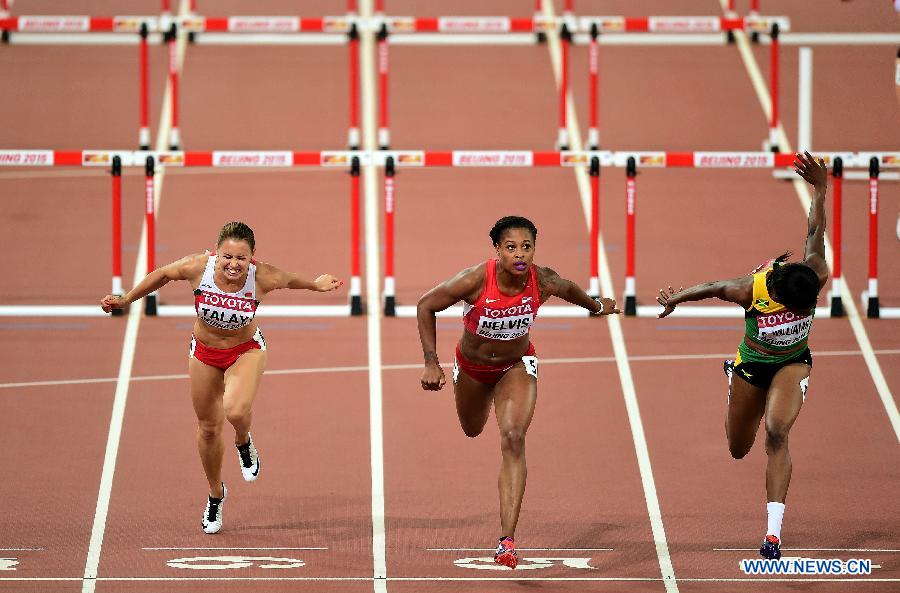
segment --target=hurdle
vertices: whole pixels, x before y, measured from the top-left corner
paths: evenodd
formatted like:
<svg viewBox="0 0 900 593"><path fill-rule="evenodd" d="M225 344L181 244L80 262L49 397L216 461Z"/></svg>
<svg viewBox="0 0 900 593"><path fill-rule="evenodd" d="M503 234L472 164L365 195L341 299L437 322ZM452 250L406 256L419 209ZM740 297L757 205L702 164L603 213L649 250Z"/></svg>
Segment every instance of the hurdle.
<svg viewBox="0 0 900 593"><path fill-rule="evenodd" d="M371 155L374 164L389 167L391 173L385 176L385 258L384 312L385 316L412 317L416 315L416 307L397 303L394 270L394 217L397 210L395 168L443 167L588 167L591 178L592 200L589 235L592 244L588 293L594 295L598 292L598 264L596 250L600 235L599 192L600 167L624 167L626 171L625 197L626 201L626 271L623 309L628 316L655 317L659 307L638 305L636 290L636 252L637 168L643 167L730 168L782 168L791 166L795 158L793 153L751 152L654 152L567 151L557 152L522 151L458 151L380 151ZM900 153L840 153L815 154L831 165L835 197L832 223L835 229L833 238L835 253L839 254L842 248L841 213L842 178L845 166L861 167L866 162L887 162L900 167ZM829 306L817 307L816 315L822 317L843 315L840 255L836 255ZM741 312L728 307L714 306L688 306L678 314L687 317L739 317ZM544 315L550 317L569 317L586 315L585 310L572 306L550 306L542 309ZM870 238L870 277L869 304L877 295L877 252ZM870 224L870 232L877 232L877 175L873 175L872 206L876 211ZM461 314L461 307L451 307L438 315L447 316Z"/></svg>
<svg viewBox="0 0 900 593"><path fill-rule="evenodd" d="M144 218L146 226L147 275L156 268L156 245L155 176L161 168L174 167L247 168L319 167L350 173L350 286L348 304L312 306L273 305L265 307L262 315L289 317L331 317L364 314L361 297L361 220L360 175L361 165L370 162L371 158L367 153L344 151L215 151L195 152L169 151L165 152L97 150L64 151L23 149L19 150L0 150L0 167L68 167L107 168L111 177L112 213L111 249L112 261L112 294L122 294L121 183L123 168L144 168ZM107 316L98 306L0 306L0 316ZM144 314L150 316L182 317L195 315L193 307L160 304L156 292L145 297Z"/></svg>

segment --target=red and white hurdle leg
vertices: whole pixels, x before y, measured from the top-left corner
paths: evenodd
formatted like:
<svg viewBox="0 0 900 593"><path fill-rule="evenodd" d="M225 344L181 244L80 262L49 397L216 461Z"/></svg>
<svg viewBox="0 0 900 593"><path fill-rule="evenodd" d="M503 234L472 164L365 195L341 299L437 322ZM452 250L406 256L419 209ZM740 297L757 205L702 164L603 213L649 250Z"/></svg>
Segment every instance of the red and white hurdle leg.
<svg viewBox="0 0 900 593"><path fill-rule="evenodd" d="M181 145L181 139L179 126L178 109L178 80L177 37L178 33L177 29L177 25L173 23L167 33L168 60L169 66L169 76L171 88L171 128L169 132L169 146L171 150L179 150Z"/></svg>
<svg viewBox="0 0 900 593"><path fill-rule="evenodd" d="M842 285L841 281L842 271L842 197L843 161L841 157L836 157L832 166L833 186L832 192L833 198L833 212L831 224L832 228L833 250L833 261L832 284L830 299L831 317L842 317L844 313L842 298Z"/></svg>
<svg viewBox="0 0 900 593"><path fill-rule="evenodd" d="M378 145L381 150L387 150L390 145L390 141L388 125L388 68L389 64L388 59L388 33L386 24L382 24L378 34L377 46L378 56L380 112L378 135Z"/></svg>
<svg viewBox="0 0 900 593"><path fill-rule="evenodd" d="M155 160L153 156L148 156L146 160L145 169L145 217L147 229L147 266L146 273L149 275L155 268ZM145 314L149 316L153 316L157 315L157 292L154 291L145 297Z"/></svg>
<svg viewBox="0 0 900 593"><path fill-rule="evenodd" d="M637 315L635 276L635 252L636 248L635 223L636 201L636 161L634 157L629 157L626 166L626 273L624 297L625 303L624 311L626 315Z"/></svg>
<svg viewBox="0 0 900 593"><path fill-rule="evenodd" d="M393 157L388 157L385 164L385 183L384 187L385 209L385 268L384 291L384 316L396 316L395 282L394 271L394 222L395 200L395 166Z"/></svg>
<svg viewBox="0 0 900 593"><path fill-rule="evenodd" d="M868 284L867 290L863 295L863 303L867 311L867 318L880 318L880 309L878 291L878 209L879 177L879 157L873 156L869 163L869 251Z"/></svg>

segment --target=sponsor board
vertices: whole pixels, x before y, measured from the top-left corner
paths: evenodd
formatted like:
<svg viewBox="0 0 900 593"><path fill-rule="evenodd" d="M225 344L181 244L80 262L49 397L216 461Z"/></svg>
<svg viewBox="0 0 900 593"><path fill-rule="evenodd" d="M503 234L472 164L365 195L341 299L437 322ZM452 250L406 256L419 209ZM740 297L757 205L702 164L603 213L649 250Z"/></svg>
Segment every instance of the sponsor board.
<svg viewBox="0 0 900 593"><path fill-rule="evenodd" d="M204 17L185 16L179 19L181 29L188 32L201 32L205 31L206 27L205 25L206 21Z"/></svg>
<svg viewBox="0 0 900 593"><path fill-rule="evenodd" d="M628 158L633 157L637 167L666 167L666 152L638 152L634 153L622 152L615 152L613 160L613 164L618 167L623 167L627 165Z"/></svg>
<svg viewBox="0 0 900 593"><path fill-rule="evenodd" d="M352 153L339 151L322 151L320 154L320 165L324 167L347 167L351 165L352 157Z"/></svg>
<svg viewBox="0 0 900 593"><path fill-rule="evenodd" d="M268 167L289 166L293 166L293 154L289 151L213 151L212 158L214 167Z"/></svg>
<svg viewBox="0 0 900 593"><path fill-rule="evenodd" d="M744 28L746 31L762 33L769 33L776 22L779 26L779 31L783 33L790 30L790 22L787 18L781 17L770 17L748 16L744 18Z"/></svg>
<svg viewBox="0 0 900 593"><path fill-rule="evenodd" d="M52 166L54 163L54 155L53 151L47 150L0 150L0 166Z"/></svg>
<svg viewBox="0 0 900 593"><path fill-rule="evenodd" d="M323 32L348 32L351 27L351 23L346 17L330 16L323 18Z"/></svg>
<svg viewBox="0 0 900 593"><path fill-rule="evenodd" d="M770 167L774 166L775 158L773 153L765 152L739 153L735 152L694 152L694 167L712 167L717 168L740 167Z"/></svg>
<svg viewBox="0 0 900 593"><path fill-rule="evenodd" d="M591 154L583 152L562 152L560 155L560 166L587 166L590 160Z"/></svg>
<svg viewBox="0 0 900 593"><path fill-rule="evenodd" d="M390 153L384 156L393 156L397 166L425 166L425 155L424 151L395 151L397 152Z"/></svg>
<svg viewBox="0 0 900 593"><path fill-rule="evenodd" d="M238 33L285 33L298 32L300 29L300 20L298 17L278 16L233 16L228 18L228 31Z"/></svg>
<svg viewBox="0 0 900 593"><path fill-rule="evenodd" d="M416 19L413 17L391 17L386 20L388 30L392 32L412 32L416 31ZM376 25L380 28L380 24Z"/></svg>
<svg viewBox="0 0 900 593"><path fill-rule="evenodd" d="M452 165L462 167L466 166L481 167L485 167L498 166L503 167L514 166L528 167L533 165L533 156L531 151L454 151L452 157Z"/></svg>
<svg viewBox="0 0 900 593"><path fill-rule="evenodd" d="M585 30L589 30L594 23L600 32L624 32L626 29L626 21L624 17L607 16L609 17L600 16L600 17L584 19L583 23L583 27Z"/></svg>
<svg viewBox="0 0 900 593"><path fill-rule="evenodd" d="M113 31L118 32L131 32L136 33L140 31L142 24L146 23L148 32L158 30L159 26L157 20L150 17L116 16L113 19Z"/></svg>
<svg viewBox="0 0 900 593"><path fill-rule="evenodd" d="M509 32L511 27L509 17L440 17L438 20L438 30L442 32L453 33L492 33Z"/></svg>
<svg viewBox="0 0 900 593"><path fill-rule="evenodd" d="M90 30L90 18L87 16L21 16L19 19L19 32L86 32Z"/></svg>
<svg viewBox="0 0 900 593"><path fill-rule="evenodd" d="M664 16L660 17L648 17L648 30L652 32L686 33L717 32L721 29L719 17L679 17Z"/></svg>

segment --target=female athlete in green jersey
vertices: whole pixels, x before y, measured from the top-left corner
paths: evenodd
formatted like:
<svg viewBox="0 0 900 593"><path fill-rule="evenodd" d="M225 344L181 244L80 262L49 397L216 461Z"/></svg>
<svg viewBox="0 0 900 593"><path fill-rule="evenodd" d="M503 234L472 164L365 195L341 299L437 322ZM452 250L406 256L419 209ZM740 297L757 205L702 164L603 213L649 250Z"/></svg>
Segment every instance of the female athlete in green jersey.
<svg viewBox="0 0 900 593"><path fill-rule="evenodd" d="M791 476L791 463L787 437L805 399L812 362L807 343L819 290L826 283L829 273L824 253L825 205L827 170L823 161L818 162L808 153L796 155L795 171L815 189L808 217L808 228L804 259L799 263L787 263L788 253L759 267L750 274L737 279L708 282L685 289L661 290L657 300L665 308L659 317L666 317L681 303L714 297L741 305L745 310L746 331L735 359L724 364L729 380L729 396L725 427L730 452L735 459L743 458L752 448L761 419L765 417L767 465L766 481L768 528L760 553L767 558L780 558L780 534L785 500Z"/></svg>

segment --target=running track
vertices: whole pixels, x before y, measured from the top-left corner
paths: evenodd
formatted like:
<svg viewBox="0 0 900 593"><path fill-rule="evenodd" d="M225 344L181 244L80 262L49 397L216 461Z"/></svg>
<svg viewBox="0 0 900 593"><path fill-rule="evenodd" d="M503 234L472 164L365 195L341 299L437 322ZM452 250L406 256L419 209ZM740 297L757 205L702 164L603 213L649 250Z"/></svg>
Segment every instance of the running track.
<svg viewBox="0 0 900 593"><path fill-rule="evenodd" d="M794 477L785 520L785 546L806 557L870 558L881 567L870 577L778 581L745 577L736 567L757 543L764 519L762 443L740 464L729 458L722 428L726 385L719 366L740 335L740 320L544 319L533 332L542 363L539 408L529 436L529 483L517 538L526 558L565 558L546 568L510 573L454 565L459 559L485 557L496 535L497 430L491 422L482 437L469 441L457 427L450 391L425 394L418 387L420 351L413 319L264 319L271 359L256 407L254 430L267 468L258 484L244 484L228 454L224 471L230 492L222 534L207 538L196 528L206 489L196 457L184 359L190 324L182 319L30 318L0 320L5 353L0 378L0 415L8 475L0 487L0 591L57 591L371 591L381 557L388 580L375 580L375 591L514 591L531 585L554 591L893 591L900 578L897 439L856 337L865 334L892 395L900 390L898 321L863 320L856 335L848 319L819 319L812 339L816 359L809 399L793 432ZM534 219L540 230L539 262L583 282L589 246L579 189L570 170L426 169L397 176L397 303L413 305L421 292L465 266L491 257L486 231L497 217L516 211ZM638 179L638 299L648 305L657 287L736 275L788 247L801 252L805 214L791 184L772 181L769 171L673 170L643 172ZM395 47L391 49L392 145L399 148L547 149L555 138L556 96L548 47ZM342 48L235 48L196 45L185 50L181 131L187 149L313 149L342 147L345 139L346 51ZM602 47L602 129L604 146L624 150L756 150L766 131L766 119L736 48ZM181 170L166 174L160 200L158 262L209 247L223 221L243 218L258 232L258 257L300 272L349 275L347 180L337 173ZM0 171L0 195L4 196L2 244L16 279L0 287L2 304L91 304L108 290L108 179L100 173L56 169ZM130 147L135 140L134 47L0 47L0 108L4 146L19 148ZM894 47L816 48L814 146L847 150L896 150L898 110L890 85ZM785 1L762 10L788 15L795 31L897 31L889 4L838 3L811 11L805 2ZM616 295L624 276L624 174L612 169L602 175L603 242ZM866 254L865 184L845 183L845 271L854 295L864 286ZM900 305L900 252L893 237L898 185L883 183L881 302ZM530 2L414 3L397 1L388 4L390 14L531 14ZM141 177L125 175L125 285L132 285L141 229ZM607 2L603 14L720 14L717 1L701 2ZM639 464L651 469L674 579L664 583ZM112 14L117 2L21 2L13 14ZM782 116L791 142L796 125L796 48L784 49ZM573 93L582 134L587 120L584 47L573 50ZM165 50L154 46L151 112L155 139L164 90ZM289 558L212 571L185 559L224 556ZM384 479L384 546L373 535L373 476ZM344 295L279 294L267 304L341 304ZM439 319L439 355L449 363L460 323ZM305 3L303 15L341 14L343 3ZM118 446L107 446L116 401L124 405ZM164 303L189 304L190 293L177 285L161 291ZM257 2L256 14L292 14L290 3ZM129 344L136 347L129 380L115 381ZM645 439L636 435L626 404L633 393ZM214 9L219 15L246 13L241 3L222 1ZM153 14L157 2L130 3L133 14ZM752 50L765 75L768 61L765 47ZM102 530L94 518L98 507L109 511ZM97 499L104 469L112 487ZM93 556L98 578L85 580ZM383 449L371 448L382 427Z"/></svg>

